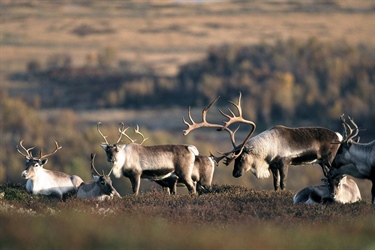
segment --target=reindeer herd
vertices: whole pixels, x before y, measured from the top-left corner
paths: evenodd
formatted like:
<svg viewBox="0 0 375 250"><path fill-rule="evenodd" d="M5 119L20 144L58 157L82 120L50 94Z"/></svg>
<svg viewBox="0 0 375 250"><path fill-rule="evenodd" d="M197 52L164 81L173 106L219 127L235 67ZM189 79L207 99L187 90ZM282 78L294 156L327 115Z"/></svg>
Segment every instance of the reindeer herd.
<svg viewBox="0 0 375 250"><path fill-rule="evenodd" d="M360 190L354 180L347 177L351 176L361 179L368 179L372 181L372 204L375 204L375 141L366 144L360 143L358 135L359 129L353 119L349 117L351 125L346 122L343 114L340 119L344 129L344 135L321 127L309 127L291 128L279 125L252 137L257 125L254 122L243 118L240 93L238 103L230 102L236 109L235 113L228 107L229 114L218 109L219 113L227 120L222 124L207 122L207 114L210 109L217 101L219 97L210 103L202 112L202 121L198 123L193 120L189 107L188 114L189 122L182 118L187 127L183 132L185 136L194 130L200 128L211 128L228 133L233 149L228 152L219 152L220 156L202 156L194 145L179 145L175 144L146 146L142 144L147 140L137 127L134 132L142 137L142 142L138 143L125 133L130 127L125 128L124 124L120 123L118 140L113 144L109 143L99 128L100 122L97 123L97 131L104 141L100 143L101 148L105 151L107 159L111 166L111 171L107 174L98 172L94 165L95 154L91 154L91 170L93 181L85 182L78 176L50 170L44 168L48 157L57 152L61 147L55 141L55 150L44 156L41 150L38 157L34 157L31 151L35 147L25 148L21 140L16 150L26 158L26 167L22 174L26 181L26 190L34 195L38 194L56 196L61 200L70 195L79 198L92 198L103 200L122 197L113 186L110 176L112 172L117 179L123 176L130 179L134 195L139 195L140 179L147 179L155 182L162 186L168 193L175 194L178 186L186 186L190 194L210 193L215 168L221 160L227 167L234 160L233 177L240 178L245 172L250 171L258 178L267 178L272 175L275 190L285 190L289 165L320 164L324 176L323 185L306 187L297 193L293 199L293 203L323 203L327 202L352 203L361 200ZM236 146L235 135L239 128L233 129L234 124L250 125L251 129L243 142ZM123 135L130 140L129 144L120 143Z"/></svg>

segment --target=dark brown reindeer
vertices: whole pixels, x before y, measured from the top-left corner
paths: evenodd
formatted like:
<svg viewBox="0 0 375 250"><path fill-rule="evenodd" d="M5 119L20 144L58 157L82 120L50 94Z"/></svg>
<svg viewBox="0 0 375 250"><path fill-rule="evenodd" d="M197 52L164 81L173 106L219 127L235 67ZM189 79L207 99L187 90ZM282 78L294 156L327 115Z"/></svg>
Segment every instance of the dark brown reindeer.
<svg viewBox="0 0 375 250"><path fill-rule="evenodd" d="M198 128L205 127L215 128L218 130L225 130L230 134L233 150L222 154L226 159L225 164L228 165L235 159L233 174L235 178L241 177L243 173L250 170L257 178L268 178L272 172L275 191L281 188L281 191L285 189L287 175L289 165L298 165L318 163L322 168L324 175L327 173L339 147L342 136L328 129L320 127L311 127L291 128L279 125L267 130L256 136L250 139L256 128L256 124L243 118L241 104L241 92L237 104L230 102L237 110L238 116L229 108L230 116L219 109L219 112L228 119L223 125L207 123L206 118L207 112L218 99L219 97L209 104L202 112L202 123L195 123L192 118L189 110L189 117L191 124L183 120L189 129L184 130L184 136L193 130ZM238 128L234 131L230 130L229 126L236 123L241 123L253 126L251 130L245 139L240 145L236 146L234 136Z"/></svg>
<svg viewBox="0 0 375 250"><path fill-rule="evenodd" d="M98 122L97 127L99 134L104 138L105 142L101 143L101 147L105 150L108 162L112 163L113 173L116 178L120 178L122 176L128 177L131 181L133 192L136 196L139 193L140 179L143 178L155 181L164 179L174 174L178 177L181 182L186 185L190 193L195 194L196 192L195 186L191 176L193 171L195 156L199 154L199 153L196 147L192 145L164 145L144 146L134 142L134 140L128 144L120 144L122 135L128 136L125 133L128 128L124 128L124 124L119 128L120 136L115 144L110 144L104 135L100 131Z"/></svg>
<svg viewBox="0 0 375 250"><path fill-rule="evenodd" d="M69 175L65 173L61 172L44 169L44 165L48 162L47 156L48 157L52 155L62 148L56 141L55 144L56 147L54 151L46 155L42 155L42 150L40 150L39 157L33 157L31 150L36 147L26 149L23 145L23 141L20 141L20 146L26 153L22 153L17 146L18 152L26 158L26 167L21 175L27 180L26 185L26 190L31 193L35 195L40 194L49 196L52 195L59 197L61 199L65 198L66 195L71 194L75 194L79 186L83 181L79 176L73 175Z"/></svg>
<svg viewBox="0 0 375 250"><path fill-rule="evenodd" d="M350 175L356 178L363 179L369 179L372 183L372 187L371 191L372 195L372 204L375 204L375 140L371 142L367 143L359 143L355 138L358 134L359 128L351 117L348 117L351 123L354 128L351 127L346 121L343 114L341 117L341 121L344 128L344 138L341 143L335 158L332 163L332 167L329 173L328 172L328 177L331 182L336 176L344 174ZM347 134L347 128L350 131Z"/></svg>

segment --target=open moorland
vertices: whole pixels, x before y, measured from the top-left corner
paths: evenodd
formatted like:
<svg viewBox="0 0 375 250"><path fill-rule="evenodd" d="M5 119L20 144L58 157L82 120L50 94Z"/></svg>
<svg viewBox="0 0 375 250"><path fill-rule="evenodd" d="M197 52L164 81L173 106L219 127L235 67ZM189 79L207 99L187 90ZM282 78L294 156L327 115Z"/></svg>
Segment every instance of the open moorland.
<svg viewBox="0 0 375 250"><path fill-rule="evenodd" d="M202 154L229 150L229 139L215 131L197 131L185 138L181 131L187 127L181 122L191 104L193 117L198 121L202 108L220 94L219 107L226 110L229 100L235 100L240 90L244 95L245 115L257 123L257 134L276 124L291 126L319 125L342 132L339 116L343 113L353 116L360 128L360 142L374 141L375 101L374 49L375 39L374 26L375 6L373 1L282 1L172 1L46 1L0 0L0 249L99 249L118 248L141 249L375 249L375 206L370 204L371 183L367 180L356 180L364 200L354 204L293 205L292 198L297 191L309 185L319 185L323 174L319 166L293 166L288 170L287 191L272 192L272 179L257 179L249 172L239 179L232 178L232 166L219 165L215 170L213 192L199 196L189 196L184 187L178 188L178 195L168 196L154 183L142 181L139 197L132 196L128 178L112 179L123 199L102 202L69 198L65 201L27 194L21 174L26 160L17 151L15 146L23 139L27 148L35 145L34 156L39 150L52 151L55 139L64 148L50 158L46 168L79 175L85 180L91 180L89 158L91 152L97 153L96 164L99 170L109 171L109 165L99 144L102 139L96 130L96 123L101 120L103 133L113 142L118 138L118 123L138 124L148 139L144 145L179 143L196 145ZM221 122L224 118L214 109L209 120ZM238 138L246 137L246 127L237 132Z"/></svg>
<svg viewBox="0 0 375 250"><path fill-rule="evenodd" d="M194 197L182 194L171 196L156 190L141 194L137 197L129 196L101 203L94 200L79 200L72 198L63 202L40 196L32 196L25 192L23 185L1 185L0 190L0 216L1 220L0 235L1 249L59 249L63 248L86 249L120 248L139 249L369 249L373 249L375 245L373 234L375 229L375 207L366 202L362 202L346 205L339 204L321 205L307 205L303 204L293 205L292 200L294 192L289 191L275 192L250 189L238 186L214 185L212 193Z"/></svg>

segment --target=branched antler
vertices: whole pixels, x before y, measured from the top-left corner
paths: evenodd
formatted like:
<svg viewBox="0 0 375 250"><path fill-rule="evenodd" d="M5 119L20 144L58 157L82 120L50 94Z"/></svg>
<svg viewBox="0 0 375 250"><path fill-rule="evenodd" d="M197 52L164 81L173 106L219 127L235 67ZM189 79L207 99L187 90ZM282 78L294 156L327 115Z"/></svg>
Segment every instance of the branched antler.
<svg viewBox="0 0 375 250"><path fill-rule="evenodd" d="M130 124L127 128L125 128L124 123L119 123L122 125L119 129L120 135L120 137L117 143L120 141L122 135L125 135L133 144L136 140L137 139L133 139L128 135L126 133L126 131L130 128Z"/></svg>
<svg viewBox="0 0 375 250"><path fill-rule="evenodd" d="M140 135L142 138L143 139L141 143L139 144L141 145L149 138L145 138L143 134L139 131L139 127L138 124L136 129L134 129L134 131L135 133Z"/></svg>
<svg viewBox="0 0 375 250"><path fill-rule="evenodd" d="M44 155L42 155L42 150L40 150L39 159L46 158L56 153L56 152L62 148L62 146L59 146L57 142L55 140L55 147L56 147L54 151L48 154Z"/></svg>
<svg viewBox="0 0 375 250"><path fill-rule="evenodd" d="M27 158L25 159L31 159L33 158L31 150L35 148L35 146L27 149L23 146L23 140L21 140L19 144L20 144L21 148L26 152L26 154L22 153L18 147L18 144L16 147L18 152L25 157Z"/></svg>
<svg viewBox="0 0 375 250"><path fill-rule="evenodd" d="M354 127L354 129L347 123L344 117L344 115L343 113L340 117L340 119L344 128L344 135L343 142L350 142L354 139L353 138L357 136L359 132L359 129L357 125L354 121L349 115L348 118ZM347 133L347 128L349 131L349 133ZM353 133L354 131L354 135Z"/></svg>
<svg viewBox="0 0 375 250"><path fill-rule="evenodd" d="M102 141L101 144L106 144L109 145L108 141L107 140L107 136L104 136L101 131L100 132L99 126L101 123L102 122L98 122L97 125L97 129L99 133L103 138L105 141L104 143Z"/></svg>
<svg viewBox="0 0 375 250"><path fill-rule="evenodd" d="M218 97L213 101L205 108L203 109L202 114L202 122L197 123L192 119L190 107L189 106L188 114L191 124L189 123L183 118L183 121L189 128L183 131L185 136L190 132L195 129L203 127L217 128L215 129L220 130L224 130L228 132L230 136L233 148L233 150L229 152L225 153L219 153L223 156L219 157L216 157L211 154L213 158L219 161L226 157L226 163L224 164L228 165L242 153L245 146L247 142L255 131L256 127L255 123L251 121L244 119L242 114L241 101L242 94L240 94L238 101L238 105L230 101L231 104L236 107L237 111L239 115L237 117L231 109L228 109L231 115L225 113L219 109L219 112L224 116L230 120L226 121L223 125L208 123L206 119L207 113L210 108L214 105L219 98ZM235 131L230 130L229 126L235 123L242 123L252 125L252 129L249 133L243 142L243 143L238 146L235 145L235 133L239 130L239 125Z"/></svg>

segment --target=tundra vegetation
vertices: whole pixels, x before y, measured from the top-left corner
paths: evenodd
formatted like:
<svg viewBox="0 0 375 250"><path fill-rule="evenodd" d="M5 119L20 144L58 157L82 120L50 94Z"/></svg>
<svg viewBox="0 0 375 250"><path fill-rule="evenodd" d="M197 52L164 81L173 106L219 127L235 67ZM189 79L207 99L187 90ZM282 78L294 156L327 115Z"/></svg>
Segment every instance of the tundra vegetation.
<svg viewBox="0 0 375 250"><path fill-rule="evenodd" d="M293 191L264 191L229 185L213 185L212 193L199 196L193 196L186 194L169 195L161 190L142 193L137 196L128 195L122 199L115 199L104 202L98 202L93 199L84 200L72 198L64 202L49 199L43 196L32 196L25 191L24 185L14 184L0 185L0 217L2 225L0 229L1 248L54 248L97 248L168 249L184 248L197 249L284 249L291 247L297 249L373 249L375 244L373 234L375 227L375 207L364 201L351 204L314 205L298 204L293 205Z"/></svg>

